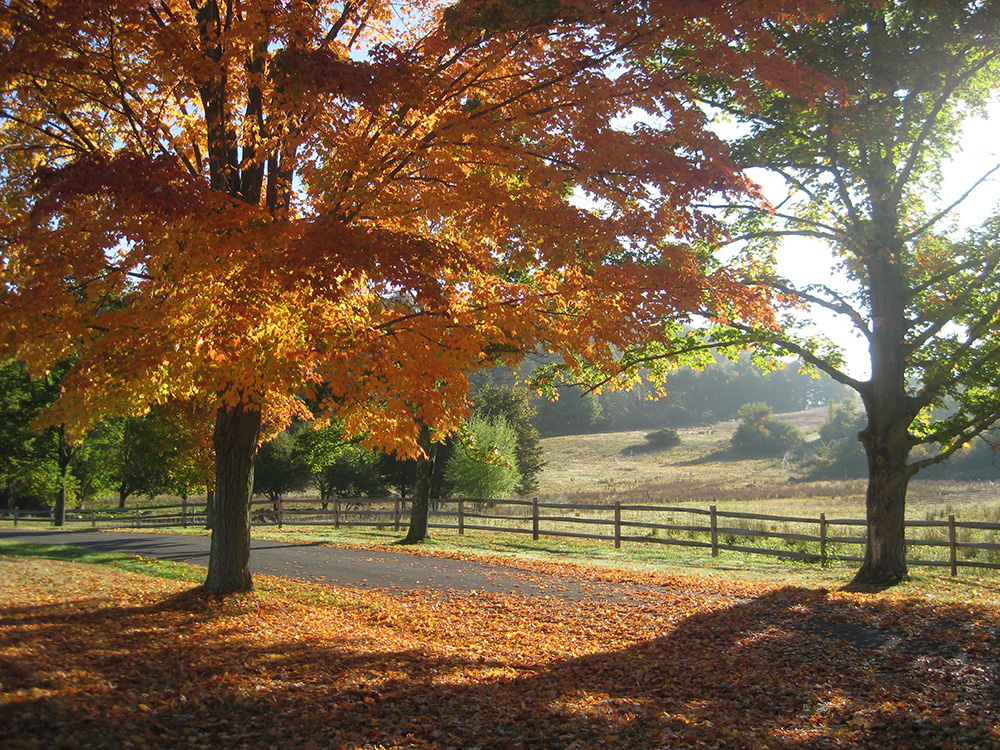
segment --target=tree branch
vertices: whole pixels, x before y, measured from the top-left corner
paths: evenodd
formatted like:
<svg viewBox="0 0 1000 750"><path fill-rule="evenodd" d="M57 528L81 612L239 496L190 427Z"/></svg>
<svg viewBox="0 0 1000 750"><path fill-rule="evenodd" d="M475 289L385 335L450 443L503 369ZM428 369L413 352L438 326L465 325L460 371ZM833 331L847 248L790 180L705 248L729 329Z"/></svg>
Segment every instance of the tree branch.
<svg viewBox="0 0 1000 750"><path fill-rule="evenodd" d="M935 455L909 464L907 468L908 473L912 476L924 469L943 462L955 454L965 445L991 428L1000 418L1000 407L984 417L978 416L971 422L954 438L949 446Z"/></svg>
<svg viewBox="0 0 1000 750"><path fill-rule="evenodd" d="M935 224L952 211L969 197L977 188L988 180L992 175L1000 170L1000 162L989 170L973 183L971 187L967 190L954 201L933 215L929 219L907 234L903 236L904 241L909 241L925 233Z"/></svg>
<svg viewBox="0 0 1000 750"><path fill-rule="evenodd" d="M851 377L834 365L826 361L798 343L781 337L772 331L764 332L746 325L732 322L731 326L748 334L751 341L769 344L785 351L798 357L808 364L824 372L834 380L860 393L865 389L865 384Z"/></svg>

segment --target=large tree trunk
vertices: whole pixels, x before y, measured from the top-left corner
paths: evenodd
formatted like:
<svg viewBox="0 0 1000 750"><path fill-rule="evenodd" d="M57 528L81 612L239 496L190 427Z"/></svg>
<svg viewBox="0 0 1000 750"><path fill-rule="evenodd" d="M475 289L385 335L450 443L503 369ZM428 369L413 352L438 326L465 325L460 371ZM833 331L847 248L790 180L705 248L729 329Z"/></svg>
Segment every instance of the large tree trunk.
<svg viewBox="0 0 1000 750"><path fill-rule="evenodd" d="M908 430L918 410L906 390L906 350L904 345L903 296L897 271L890 264L871 262L869 266L873 287L881 290L873 302L875 321L871 347L872 359L872 377L861 394L868 419L867 428L858 435L866 452L868 467L868 484L866 497L867 541L864 562L852 582L863 585L888 586L896 584L907 575L904 526L906 494L911 473L907 462L913 443Z"/></svg>
<svg viewBox="0 0 1000 750"><path fill-rule="evenodd" d="M243 592L252 590L253 586L250 570L250 505L253 481L253 470L261 427L261 413L259 408L241 403L234 406L221 405L217 414L214 441L216 456L216 478L209 563L205 589L217 593Z"/></svg>
<svg viewBox="0 0 1000 750"><path fill-rule="evenodd" d="M421 447L425 454L417 459L416 475L411 505L410 521L407 536L398 543L405 544L416 544L428 539L429 500L431 492L437 446L431 439L430 430L426 425L421 424L418 440Z"/></svg>
<svg viewBox="0 0 1000 750"><path fill-rule="evenodd" d="M905 535L905 503L908 485L911 474L907 466L909 447L904 428L902 437L873 436L866 431L862 436L868 459L869 476L866 499L867 541L864 562L853 580L853 584L889 586L900 582L907 574Z"/></svg>
<svg viewBox="0 0 1000 750"><path fill-rule="evenodd" d="M67 492L66 488L67 478L64 472L60 478L60 482L52 517L52 524L57 527L61 527L65 525L66 513L66 498Z"/></svg>
<svg viewBox="0 0 1000 750"><path fill-rule="evenodd" d="M910 351L907 341L909 291L901 260L904 250L897 228L901 225L897 204L889 199L893 174L892 149L887 148L883 157L873 163L868 184L872 209L871 235L857 251L867 270L871 303L871 377L860 392L867 416L867 427L858 435L866 451L868 466L868 486L866 500L868 537L864 562L854 578L855 585L893 586L907 575L904 526L906 492L911 474L907 461L914 442L908 430L920 408L908 393L907 370ZM892 137L887 133L885 142L889 143Z"/></svg>

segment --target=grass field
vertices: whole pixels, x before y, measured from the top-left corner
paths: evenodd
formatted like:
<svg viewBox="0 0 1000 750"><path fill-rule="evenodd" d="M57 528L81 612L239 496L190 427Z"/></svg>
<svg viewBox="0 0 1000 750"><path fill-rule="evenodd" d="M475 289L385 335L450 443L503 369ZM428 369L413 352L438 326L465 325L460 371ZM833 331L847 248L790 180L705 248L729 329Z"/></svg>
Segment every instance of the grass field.
<svg viewBox="0 0 1000 750"><path fill-rule="evenodd" d="M733 421L680 429L681 445L660 451L629 451L632 446L643 446L645 431L637 431L554 437L542 440L547 465L541 476L540 495L570 501L618 500L635 503L649 502L704 507L716 503L721 510L737 510L784 515L816 516L821 512L842 517L864 517L865 480L811 482L788 481L797 474L794 467L784 466L781 459L735 459L726 449L738 423ZM907 517L916 520L941 518L953 512L965 520L1000 521L1000 481L968 481L925 480L917 477L910 484ZM828 411L823 407L776 417L799 428L807 439L814 438Z"/></svg>

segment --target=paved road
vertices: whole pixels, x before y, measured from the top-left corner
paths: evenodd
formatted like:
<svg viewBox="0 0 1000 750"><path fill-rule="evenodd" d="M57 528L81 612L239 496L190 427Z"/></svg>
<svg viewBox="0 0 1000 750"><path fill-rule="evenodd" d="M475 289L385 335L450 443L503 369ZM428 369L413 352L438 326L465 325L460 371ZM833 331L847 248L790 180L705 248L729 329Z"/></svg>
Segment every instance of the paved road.
<svg viewBox="0 0 1000 750"><path fill-rule="evenodd" d="M380 551L258 540L252 540L251 572L365 589L378 589L396 592L419 590L453 590L555 597L570 600L593 599L602 600L619 599L645 587L599 584L567 576L537 574L489 564L438 557L412 555L402 552ZM113 551L207 566L210 540L207 536L23 529L0 529L0 539L40 544L70 545L91 549Z"/></svg>

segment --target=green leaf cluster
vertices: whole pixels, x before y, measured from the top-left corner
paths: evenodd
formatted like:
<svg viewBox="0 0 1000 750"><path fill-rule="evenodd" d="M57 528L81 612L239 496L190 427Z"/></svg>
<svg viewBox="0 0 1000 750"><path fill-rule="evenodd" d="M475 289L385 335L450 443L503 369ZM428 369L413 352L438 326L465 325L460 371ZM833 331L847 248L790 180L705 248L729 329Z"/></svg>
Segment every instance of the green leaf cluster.
<svg viewBox="0 0 1000 750"><path fill-rule="evenodd" d="M499 499L512 497L521 479L516 463L517 435L505 418L487 419L483 417L473 417L468 424L465 438L457 447L446 466L445 477L452 484L455 495L478 499Z"/></svg>

